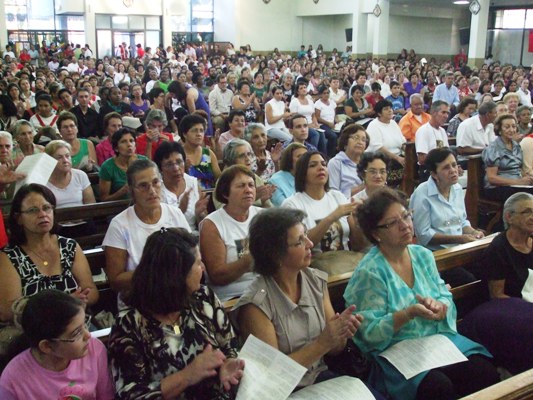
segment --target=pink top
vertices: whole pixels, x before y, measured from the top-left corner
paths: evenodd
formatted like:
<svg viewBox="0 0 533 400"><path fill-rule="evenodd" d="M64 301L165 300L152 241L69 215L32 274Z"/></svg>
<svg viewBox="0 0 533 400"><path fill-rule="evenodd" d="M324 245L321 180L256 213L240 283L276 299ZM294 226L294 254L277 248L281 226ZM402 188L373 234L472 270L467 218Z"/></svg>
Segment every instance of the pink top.
<svg viewBox="0 0 533 400"><path fill-rule="evenodd" d="M0 378L0 387L8 391L17 399L59 399L74 398L70 395L85 400L109 400L114 399L114 388L107 362L107 350L99 339L91 338L88 343L88 354L80 359L72 360L66 369L60 372L48 370L40 366L31 354L29 349L16 356L5 368Z"/></svg>
<svg viewBox="0 0 533 400"><path fill-rule="evenodd" d="M96 146L96 152L98 165L102 165L104 161L115 156L115 153L112 147L112 145L109 139L106 139L102 141Z"/></svg>

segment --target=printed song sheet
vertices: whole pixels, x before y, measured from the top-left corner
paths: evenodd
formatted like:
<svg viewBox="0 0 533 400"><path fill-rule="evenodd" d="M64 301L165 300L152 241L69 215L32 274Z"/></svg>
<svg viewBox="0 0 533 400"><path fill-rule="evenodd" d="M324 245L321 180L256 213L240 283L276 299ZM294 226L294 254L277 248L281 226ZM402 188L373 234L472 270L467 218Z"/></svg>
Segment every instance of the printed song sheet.
<svg viewBox="0 0 533 400"><path fill-rule="evenodd" d="M332 379L316 384L309 386L294 393L289 398L289 400L372 400L376 399L360 379L347 376L342 376L337 378Z"/></svg>
<svg viewBox="0 0 533 400"><path fill-rule="evenodd" d="M246 341L239 355L240 358L245 360L244 374L240 382L239 389L237 395L237 400L286 400L308 370L281 352L258 339L251 334Z"/></svg>
<svg viewBox="0 0 533 400"><path fill-rule="evenodd" d="M453 343L445 336L437 334L421 338L404 340L398 343L381 353L380 356L385 358L398 369L398 370L407 380L424 371L465 361L468 360Z"/></svg>
<svg viewBox="0 0 533 400"><path fill-rule="evenodd" d="M41 153L24 157L24 158L17 168L15 172L23 173L27 176L24 179L16 183L15 192L24 184L37 183L42 185L46 185L57 163L57 160L45 153Z"/></svg>

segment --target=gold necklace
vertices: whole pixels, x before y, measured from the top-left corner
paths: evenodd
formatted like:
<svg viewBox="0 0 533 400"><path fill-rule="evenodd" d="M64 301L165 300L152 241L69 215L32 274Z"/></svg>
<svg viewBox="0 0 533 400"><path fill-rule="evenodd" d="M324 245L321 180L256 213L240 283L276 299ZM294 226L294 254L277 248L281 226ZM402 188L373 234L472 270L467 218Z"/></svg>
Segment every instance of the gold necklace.
<svg viewBox="0 0 533 400"><path fill-rule="evenodd" d="M31 249L29 249L30 252L34 254L40 259L43 261L43 264L45 267L49 265L48 261L39 254L33 250Z"/></svg>

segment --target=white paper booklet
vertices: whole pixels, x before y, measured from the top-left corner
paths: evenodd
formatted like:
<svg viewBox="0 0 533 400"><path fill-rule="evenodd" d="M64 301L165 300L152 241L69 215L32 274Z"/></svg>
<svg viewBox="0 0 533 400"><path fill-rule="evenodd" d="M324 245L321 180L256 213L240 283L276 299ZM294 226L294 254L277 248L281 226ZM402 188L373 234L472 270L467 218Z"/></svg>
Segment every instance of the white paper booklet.
<svg viewBox="0 0 533 400"><path fill-rule="evenodd" d="M386 358L391 364L395 366L402 375L407 379L409 379L424 371L465 361L468 360L453 343L444 335L437 334L435 335L413 339L406 339L394 345L380 354L380 356Z"/></svg>
<svg viewBox="0 0 533 400"><path fill-rule="evenodd" d="M263 342L250 334L238 356L245 361L244 374L240 382L239 389L237 395L237 400L286 400L308 370L278 350Z"/></svg>
<svg viewBox="0 0 533 400"><path fill-rule="evenodd" d="M372 400L376 399L360 379L347 376L342 376L337 378L332 379L316 384L309 386L294 393L289 398L289 400Z"/></svg>
<svg viewBox="0 0 533 400"><path fill-rule="evenodd" d="M45 153L40 153L24 157L15 172L24 173L26 177L16 183L15 194L21 186L25 184L36 183L43 185L46 185L57 163L57 160Z"/></svg>

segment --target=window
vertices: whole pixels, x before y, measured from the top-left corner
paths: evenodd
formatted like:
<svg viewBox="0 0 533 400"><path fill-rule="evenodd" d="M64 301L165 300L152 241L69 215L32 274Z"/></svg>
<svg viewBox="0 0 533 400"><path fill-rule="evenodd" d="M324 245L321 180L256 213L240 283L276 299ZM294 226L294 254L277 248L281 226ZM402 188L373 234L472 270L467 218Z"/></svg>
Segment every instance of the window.
<svg viewBox="0 0 533 400"><path fill-rule="evenodd" d="M533 28L533 9L509 9L507 10L500 10L496 11L495 20L495 29L529 29Z"/></svg>

